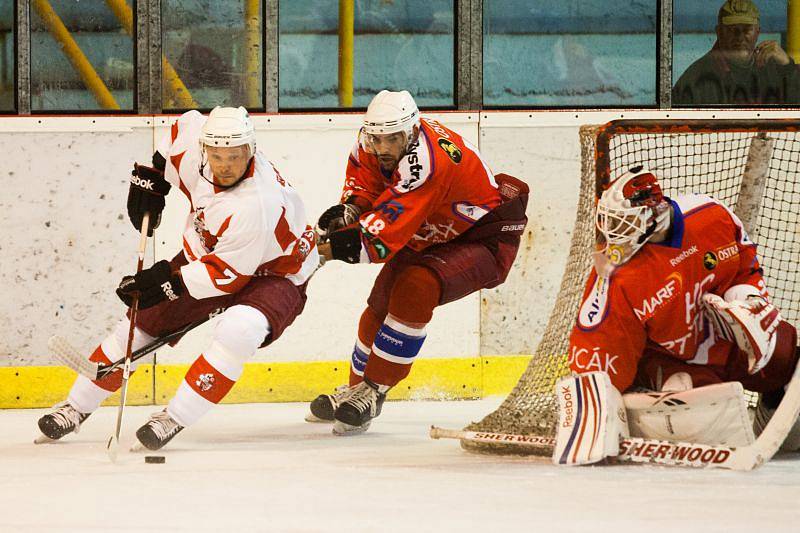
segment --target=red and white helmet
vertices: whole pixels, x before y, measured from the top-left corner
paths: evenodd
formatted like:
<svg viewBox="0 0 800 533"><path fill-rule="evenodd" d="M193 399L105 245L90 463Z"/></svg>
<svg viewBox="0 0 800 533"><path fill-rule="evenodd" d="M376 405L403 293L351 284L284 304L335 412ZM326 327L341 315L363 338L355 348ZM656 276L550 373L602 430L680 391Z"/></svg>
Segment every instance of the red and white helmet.
<svg viewBox="0 0 800 533"><path fill-rule="evenodd" d="M413 98L409 92L404 90L398 92L382 90L373 98L368 107L363 120L363 131L369 135L382 135L403 132L409 146L414 140L414 127L419 128L420 122L419 110Z"/></svg>
<svg viewBox="0 0 800 533"><path fill-rule="evenodd" d="M629 260L648 240L656 232L666 229L669 224L669 205L654 174L642 166L636 166L611 183L601 195L596 208L596 226L603 236L606 243L604 254L612 264L618 266Z"/></svg>
<svg viewBox="0 0 800 533"><path fill-rule="evenodd" d="M247 145L249 149L251 158L255 153L256 148L254 126L247 110L243 107L234 108L217 106L210 113L207 120L202 128L200 137L201 149L206 146L223 147L233 147Z"/></svg>

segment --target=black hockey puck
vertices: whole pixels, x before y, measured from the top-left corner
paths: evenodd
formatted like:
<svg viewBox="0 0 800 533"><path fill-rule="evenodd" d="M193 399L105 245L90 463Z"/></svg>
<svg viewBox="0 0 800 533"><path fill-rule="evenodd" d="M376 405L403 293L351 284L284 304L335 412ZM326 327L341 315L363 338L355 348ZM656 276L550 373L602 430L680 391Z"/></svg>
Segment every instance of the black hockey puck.
<svg viewBox="0 0 800 533"><path fill-rule="evenodd" d="M145 456L145 463L154 464L161 464L165 463L165 457L163 456Z"/></svg>

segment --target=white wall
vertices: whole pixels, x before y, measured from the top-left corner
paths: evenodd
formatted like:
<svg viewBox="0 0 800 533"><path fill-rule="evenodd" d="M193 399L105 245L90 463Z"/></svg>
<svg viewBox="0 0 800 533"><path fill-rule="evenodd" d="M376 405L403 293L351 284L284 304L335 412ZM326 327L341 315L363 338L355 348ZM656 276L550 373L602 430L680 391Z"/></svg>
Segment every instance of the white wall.
<svg viewBox="0 0 800 533"><path fill-rule="evenodd" d="M4 117L0 123L0 140L6 152L0 171L0 288L0 366L50 364L45 342L52 333L66 336L83 350L91 351L125 310L112 291L122 275L134 271L137 236L124 213L128 178L133 161L148 161L156 140L165 132L172 117ZM436 311L422 355L426 357L462 357L490 354L531 353L540 337L555 298L565 264L575 215L580 165L578 129L581 124L603 123L616 118L653 118L659 116L705 116L709 114L646 112L495 112L434 114L440 120L480 146L495 172L507 172L528 182L532 191L528 211L530 222L514 269L505 285L471 296ZM327 207L338 201L346 159L358 128L360 115L265 115L255 117L259 146L304 197L311 222ZM357 322L378 267L331 263L318 272L310 284L306 311L276 344L258 353L257 360L331 360L348 358L354 341ZM181 194L170 194L154 248L156 258L168 258L178 251L187 204ZM160 362L190 361L203 349L211 330L207 327L185 339L178 347L158 352ZM715 116L756 117L756 112L727 113ZM785 113L759 112L760 116L789 116Z"/></svg>

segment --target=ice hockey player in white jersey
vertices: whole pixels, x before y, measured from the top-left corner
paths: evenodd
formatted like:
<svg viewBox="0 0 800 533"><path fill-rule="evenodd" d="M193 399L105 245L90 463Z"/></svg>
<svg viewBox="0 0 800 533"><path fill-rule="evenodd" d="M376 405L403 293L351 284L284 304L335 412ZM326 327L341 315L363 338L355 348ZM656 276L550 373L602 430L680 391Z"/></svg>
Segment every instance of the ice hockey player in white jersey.
<svg viewBox="0 0 800 533"><path fill-rule="evenodd" d="M132 350L159 338L222 309L209 345L195 360L168 406L152 416L135 434L143 446L152 450L160 449L184 428L194 423L228 393L242 373L245 363L258 348L274 342L302 311L306 300L306 283L320 263L312 228L307 224L304 206L297 192L256 148L253 124L245 108L216 107L207 118L195 110L179 117L152 157L152 167L136 164L131 177L127 209L134 227L140 232L144 213L150 213L150 232L159 226L165 195L174 187L189 200L190 208L183 236L183 249L171 261L161 260L136 275L124 277L116 292L128 307L136 293L140 298ZM81 424L110 395L121 386L121 370L94 381L79 375L66 400L38 421L39 428L49 439L58 439L71 432L77 432ZM130 321L124 317L89 357L92 361L108 364L123 359Z"/></svg>

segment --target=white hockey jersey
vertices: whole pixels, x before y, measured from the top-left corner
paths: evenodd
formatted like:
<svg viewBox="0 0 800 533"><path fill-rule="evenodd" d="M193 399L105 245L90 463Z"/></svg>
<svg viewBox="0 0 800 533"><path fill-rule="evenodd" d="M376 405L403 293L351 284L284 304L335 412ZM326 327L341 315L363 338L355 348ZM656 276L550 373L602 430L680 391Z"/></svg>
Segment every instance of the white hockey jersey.
<svg viewBox="0 0 800 533"><path fill-rule="evenodd" d="M190 206L183 237L183 251L189 263L181 268L183 282L191 296L198 299L232 294L244 287L252 277L263 275L284 276L297 286L305 283L320 263L312 227L308 225L304 206L298 194L262 154L258 152L245 178L232 188L226 189L213 185L211 169L207 164L201 169L201 151L199 136L206 117L196 111L189 111L178 118L157 149L166 160L165 178L188 198Z"/></svg>

